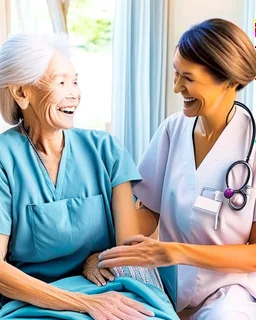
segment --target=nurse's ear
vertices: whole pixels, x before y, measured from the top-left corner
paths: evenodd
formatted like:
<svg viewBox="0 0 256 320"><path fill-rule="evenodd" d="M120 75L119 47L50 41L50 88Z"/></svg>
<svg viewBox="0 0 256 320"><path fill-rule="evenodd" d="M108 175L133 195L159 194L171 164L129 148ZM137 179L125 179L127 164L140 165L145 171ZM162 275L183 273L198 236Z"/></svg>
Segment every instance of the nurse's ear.
<svg viewBox="0 0 256 320"><path fill-rule="evenodd" d="M229 81L227 84L227 89L234 89L236 92L236 90L239 85L239 83L233 81Z"/></svg>
<svg viewBox="0 0 256 320"><path fill-rule="evenodd" d="M11 94L17 103L20 107L21 109L25 110L29 105L29 99L27 94L23 87L16 85L10 85L8 86Z"/></svg>

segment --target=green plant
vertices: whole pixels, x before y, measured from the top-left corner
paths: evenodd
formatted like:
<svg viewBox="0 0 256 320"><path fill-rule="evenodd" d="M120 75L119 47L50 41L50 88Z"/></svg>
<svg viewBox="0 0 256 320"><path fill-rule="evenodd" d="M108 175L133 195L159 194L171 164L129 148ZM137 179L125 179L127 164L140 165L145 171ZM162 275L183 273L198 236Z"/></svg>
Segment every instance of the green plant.
<svg viewBox="0 0 256 320"><path fill-rule="evenodd" d="M78 46L88 51L100 51L107 50L111 44L112 32L112 19L106 10L102 10L99 6L99 2L90 1L90 0L75 0L70 1L70 5L67 18L68 30L72 35L76 37ZM96 2L98 5L96 7Z"/></svg>

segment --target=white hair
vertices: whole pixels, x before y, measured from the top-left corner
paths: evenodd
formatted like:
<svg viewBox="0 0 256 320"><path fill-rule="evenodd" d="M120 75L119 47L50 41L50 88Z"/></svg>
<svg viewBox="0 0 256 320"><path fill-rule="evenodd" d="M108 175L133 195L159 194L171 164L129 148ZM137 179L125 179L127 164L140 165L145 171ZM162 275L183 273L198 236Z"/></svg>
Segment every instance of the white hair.
<svg viewBox="0 0 256 320"><path fill-rule="evenodd" d="M54 53L56 50L60 52L64 55L69 58L68 36L64 33L46 34L34 34L25 33L12 35L0 48L0 112L4 120L8 123L12 125L19 123L21 116L20 108L12 96L8 87L11 84L22 86L27 85L33 85L39 80L46 70Z"/></svg>

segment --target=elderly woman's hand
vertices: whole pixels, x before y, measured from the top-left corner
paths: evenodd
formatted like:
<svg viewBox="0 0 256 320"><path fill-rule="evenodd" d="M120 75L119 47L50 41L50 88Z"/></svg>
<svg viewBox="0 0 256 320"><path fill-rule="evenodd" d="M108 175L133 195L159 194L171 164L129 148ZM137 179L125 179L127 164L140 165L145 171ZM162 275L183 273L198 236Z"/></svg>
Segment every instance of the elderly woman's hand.
<svg viewBox="0 0 256 320"><path fill-rule="evenodd" d="M95 253L88 257L85 261L83 265L83 273L82 271L83 276L92 282L98 285L98 286L102 286L106 285L106 280L113 281L114 279L114 275L107 269L98 267L98 257L100 253Z"/></svg>
<svg viewBox="0 0 256 320"><path fill-rule="evenodd" d="M98 266L101 268L105 268L121 266L134 266L151 267L166 266L175 264L172 255L172 250L170 250L170 243L160 242L156 240L149 238L145 237L142 235L138 235L132 237L125 241L125 246L119 246L103 252L99 256L99 262Z"/></svg>
<svg viewBox="0 0 256 320"><path fill-rule="evenodd" d="M114 291L95 295L86 295L79 293L74 293L78 300L80 306L78 311L81 313L88 313L93 319L98 320L114 320L118 319L129 320L145 320L148 318L145 316L154 316L154 313L146 309L143 304L127 297L117 292Z"/></svg>

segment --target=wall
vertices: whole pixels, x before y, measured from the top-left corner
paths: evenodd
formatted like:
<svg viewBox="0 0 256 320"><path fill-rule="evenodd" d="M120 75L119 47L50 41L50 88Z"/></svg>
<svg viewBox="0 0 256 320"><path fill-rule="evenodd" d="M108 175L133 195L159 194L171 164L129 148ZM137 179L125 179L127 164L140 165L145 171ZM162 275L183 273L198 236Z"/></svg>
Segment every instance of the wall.
<svg viewBox="0 0 256 320"><path fill-rule="evenodd" d="M208 18L223 18L231 21L243 28L243 16L245 0L174 0L170 0L169 13L169 38L168 51L169 53L168 58L167 81L167 100L166 115L182 110L183 100L180 94L173 94L173 71L172 58L175 47L182 33L188 29L192 25L198 22L200 22Z"/></svg>
<svg viewBox="0 0 256 320"><path fill-rule="evenodd" d="M246 0L169 0L169 14L170 18L169 27L168 61L167 82L167 99L166 116L174 112L180 111L182 107L182 100L181 95L175 95L173 92L173 75L172 58L175 46L181 34L194 23L198 22L211 17L218 17L227 19L232 21L241 27L243 24L243 9ZM8 26L6 24L6 9L6 5L9 0L0 0L0 19L1 23L0 28L0 46L6 36ZM0 117L0 133L8 127Z"/></svg>

